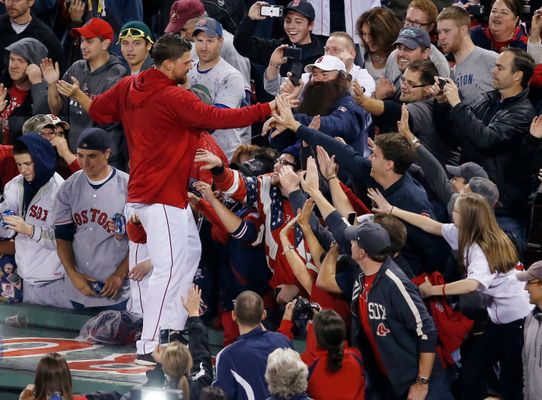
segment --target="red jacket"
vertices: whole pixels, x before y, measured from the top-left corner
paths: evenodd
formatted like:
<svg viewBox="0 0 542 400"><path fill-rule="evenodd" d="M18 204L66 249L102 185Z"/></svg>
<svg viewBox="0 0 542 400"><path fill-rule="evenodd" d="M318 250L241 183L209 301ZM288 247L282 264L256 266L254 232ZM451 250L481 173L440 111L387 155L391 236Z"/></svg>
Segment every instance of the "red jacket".
<svg viewBox="0 0 542 400"><path fill-rule="evenodd" d="M12 179L19 174L16 164L13 157L13 145L0 145L0 190Z"/></svg>
<svg viewBox="0 0 542 400"><path fill-rule="evenodd" d="M201 131L205 129L226 129L250 125L270 115L271 110L268 104L258 104L238 109L223 109L207 105L191 92L179 86L157 69L149 69L136 76L130 76L121 80L111 89L98 96L92 102L88 114L94 122L105 124L121 121L127 141L130 160L130 178L128 186L128 202L153 204L158 203L184 208L188 203L186 191L190 172Z"/></svg>

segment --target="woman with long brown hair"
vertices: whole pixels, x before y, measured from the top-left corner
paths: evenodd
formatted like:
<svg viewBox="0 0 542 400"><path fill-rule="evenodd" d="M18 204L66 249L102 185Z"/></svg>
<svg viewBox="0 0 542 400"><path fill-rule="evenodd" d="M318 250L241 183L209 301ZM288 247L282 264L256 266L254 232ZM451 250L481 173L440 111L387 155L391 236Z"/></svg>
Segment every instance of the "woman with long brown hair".
<svg viewBox="0 0 542 400"><path fill-rule="evenodd" d="M490 320L483 334L476 338L476 344L461 362L463 366L461 374L461 399L476 399L483 398L481 384L490 368L498 361L501 369L500 378L502 397L508 399L522 399L522 367L521 352L523 344L523 322L531 307L523 284L514 277L519 271L516 267L519 261L515 246L498 225L492 208L485 198L475 193L462 194L456 201L452 213L453 224L443 224L425 216L409 212L390 205L378 191L369 188L369 196L375 204L374 212L392 215L431 234L442 236L454 250L458 252L458 263L466 278L449 284L432 286L428 281L419 287L424 297L436 296L459 295L475 292L482 293Z"/></svg>
<svg viewBox="0 0 542 400"><path fill-rule="evenodd" d="M402 23L388 8L376 7L363 13L358 19L356 23L356 29L359 36L362 40L364 51L362 68L366 69L375 81L383 75L387 59L389 55L394 49L393 44L397 38L402 27Z"/></svg>

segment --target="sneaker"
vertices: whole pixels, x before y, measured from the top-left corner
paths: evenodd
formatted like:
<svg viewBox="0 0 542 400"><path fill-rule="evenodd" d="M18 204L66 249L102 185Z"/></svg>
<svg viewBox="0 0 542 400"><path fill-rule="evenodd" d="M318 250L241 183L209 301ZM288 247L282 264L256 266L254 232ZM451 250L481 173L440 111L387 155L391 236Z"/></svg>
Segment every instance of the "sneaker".
<svg viewBox="0 0 542 400"><path fill-rule="evenodd" d="M188 345L189 341L188 340L188 332L185 330L162 329L160 332L160 337L164 339L162 343L169 343L177 341L183 344Z"/></svg>
<svg viewBox="0 0 542 400"><path fill-rule="evenodd" d="M149 354L137 354L135 363L138 365L149 366L153 366L157 364L153 357L151 353L147 353Z"/></svg>

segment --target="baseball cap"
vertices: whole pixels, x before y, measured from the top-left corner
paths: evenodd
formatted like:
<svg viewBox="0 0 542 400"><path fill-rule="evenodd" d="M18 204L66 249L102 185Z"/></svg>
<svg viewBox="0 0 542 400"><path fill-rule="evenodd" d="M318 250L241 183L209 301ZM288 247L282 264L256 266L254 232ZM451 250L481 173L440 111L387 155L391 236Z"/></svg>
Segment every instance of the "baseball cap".
<svg viewBox="0 0 542 400"><path fill-rule="evenodd" d="M113 29L109 23L104 20L100 18L92 18L80 28L73 28L70 32L71 37L82 37L88 39L99 37L113 41L114 35Z"/></svg>
<svg viewBox="0 0 542 400"><path fill-rule="evenodd" d="M306 17L309 21L313 21L315 18L315 11L311 3L307 1L303 0L292 0L286 7L286 14L291 11L299 13Z"/></svg>
<svg viewBox="0 0 542 400"><path fill-rule="evenodd" d="M143 37L151 43L154 43L152 39L152 34L150 29L144 22L135 20L137 21L131 21L124 24L121 28L119 35L119 41L126 37L136 37L138 38Z"/></svg>
<svg viewBox="0 0 542 400"><path fill-rule="evenodd" d="M537 279L541 281L542 281L542 260L541 260L532 264L526 271L520 272L516 274L516 278L520 281L525 282L533 279Z"/></svg>
<svg viewBox="0 0 542 400"><path fill-rule="evenodd" d="M66 131L70 129L70 124L67 122L62 120L57 116L53 114L45 114L51 119L53 126L61 125L64 130Z"/></svg>
<svg viewBox="0 0 542 400"><path fill-rule="evenodd" d="M102 129L98 128L88 128L82 131L79 141L78 140L77 148L88 150L99 150L103 151L108 149L111 147L110 142L110 134Z"/></svg>
<svg viewBox="0 0 542 400"><path fill-rule="evenodd" d="M398 37L394 43L394 45L400 44L404 45L410 49L415 49L422 46L426 48L431 47L431 41L428 32L421 28L415 27L408 27L401 30Z"/></svg>
<svg viewBox="0 0 542 400"><path fill-rule="evenodd" d="M194 18L201 16L206 12L204 6L200 0L179 0L174 2L170 10L170 17L168 25L166 26L165 33L178 33L184 26L187 21Z"/></svg>
<svg viewBox="0 0 542 400"><path fill-rule="evenodd" d="M356 226L350 226L345 229L344 234L344 238L348 240L353 240L357 241L358 245L367 252L369 256L374 255L382 255L391 244L389 236L386 230L380 225L370 221L368 221Z"/></svg>
<svg viewBox="0 0 542 400"><path fill-rule="evenodd" d="M244 175L253 177L265 174L271 172L273 169L273 161L256 157L242 163L231 163L229 168L238 170Z"/></svg>
<svg viewBox="0 0 542 400"><path fill-rule="evenodd" d="M445 165L447 171L450 175L464 178L468 182L471 178L476 177L480 177L488 179L489 178L487 172L479 164L472 162L466 162L459 166Z"/></svg>
<svg viewBox="0 0 542 400"><path fill-rule="evenodd" d="M25 134L32 132L38 132L46 126L50 126L54 127L53 119L47 114L38 114L25 121L22 127L22 133Z"/></svg>
<svg viewBox="0 0 542 400"><path fill-rule="evenodd" d="M318 68L324 71L332 71L334 70L347 72L344 62L337 57L330 55L324 55L317 59L316 63L305 65L305 72L312 72L314 67Z"/></svg>
<svg viewBox="0 0 542 400"><path fill-rule="evenodd" d="M498 202L499 198L499 191L495 183L490 180L486 178L480 177L472 177L468 182L469 187L472 192L479 194L488 200L492 206L500 206L502 205Z"/></svg>
<svg viewBox="0 0 542 400"><path fill-rule="evenodd" d="M199 20L196 24L196 26L193 32L192 36L195 36L201 32L206 33L210 37L223 37L223 32L222 25L216 20L212 18L208 17L204 17Z"/></svg>

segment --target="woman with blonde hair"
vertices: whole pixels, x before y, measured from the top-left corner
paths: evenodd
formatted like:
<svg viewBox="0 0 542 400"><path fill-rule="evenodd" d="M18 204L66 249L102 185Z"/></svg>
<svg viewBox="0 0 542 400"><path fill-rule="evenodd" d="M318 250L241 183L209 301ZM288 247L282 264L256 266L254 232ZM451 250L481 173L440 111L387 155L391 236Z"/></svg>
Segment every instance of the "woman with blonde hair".
<svg viewBox="0 0 542 400"><path fill-rule="evenodd" d="M190 390L188 377L192 368L193 361L190 352L186 346L179 342L174 342L167 345L161 353L161 364L169 387L182 390L184 399L190 400Z"/></svg>
<svg viewBox="0 0 542 400"><path fill-rule="evenodd" d="M476 399L483 398L481 383L492 366L498 361L501 369L500 378L501 394L504 399L522 399L522 367L521 352L523 344L523 336L522 332L524 320L531 308L524 285L516 279L518 260L518 256L514 245L498 225L492 208L485 198L475 193L462 194L455 203L452 213L453 224L443 224L425 216L409 212L390 205L378 191L369 188L369 196L375 204L374 212L393 215L431 234L442 236L458 254L458 263L466 277L453 283L433 286L427 281L419 287L424 297L436 296L461 295L477 291L482 294L490 320L483 334L477 337L476 344L462 361L463 367L461 373L461 399Z"/></svg>

